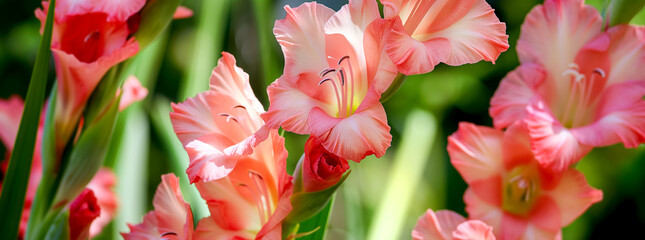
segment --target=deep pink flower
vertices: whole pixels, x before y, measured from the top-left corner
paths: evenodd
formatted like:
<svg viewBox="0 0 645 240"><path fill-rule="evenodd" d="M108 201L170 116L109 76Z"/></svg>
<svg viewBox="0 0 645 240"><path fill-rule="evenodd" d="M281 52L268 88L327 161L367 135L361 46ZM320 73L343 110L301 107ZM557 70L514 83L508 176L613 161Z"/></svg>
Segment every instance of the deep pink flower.
<svg viewBox="0 0 645 240"><path fill-rule="evenodd" d="M312 136L311 136L305 144L304 154L300 164L302 164L302 178L303 190L306 192L320 191L328 188L338 183L345 172L349 169L349 165L346 160L335 155L326 150L321 144L319 140Z"/></svg>
<svg viewBox="0 0 645 240"><path fill-rule="evenodd" d="M249 83L248 75L240 68L235 65L235 59L231 54L224 52L213 72L210 81L210 90L178 104L172 103L173 112L170 113L170 118L177 136L184 146L190 157L190 165L186 171L192 184L199 181L206 182L223 178L231 172L239 160L252 153L254 147L267 137L271 130L265 127L260 115L264 110L261 104L254 95Z"/></svg>
<svg viewBox="0 0 645 240"><path fill-rule="evenodd" d="M479 220L468 220L453 211L445 210L434 212L429 208L424 215L419 218L415 227L412 232L412 239L417 240L495 240L492 230L492 227Z"/></svg>
<svg viewBox="0 0 645 240"><path fill-rule="evenodd" d="M395 23L387 38L387 53L397 66L399 71L407 75L426 73L432 71L436 65L442 62L452 66L473 63L483 60L494 62L500 54L508 49L508 37L505 33L507 27L495 16L493 8L484 0L383 0L385 17L394 19Z"/></svg>
<svg viewBox="0 0 645 240"><path fill-rule="evenodd" d="M92 190L86 189L70 204L69 211L69 228L70 239L73 240L89 239L90 226L92 223L101 213L99 205L97 204L97 200Z"/></svg>
<svg viewBox="0 0 645 240"><path fill-rule="evenodd" d="M56 66L58 94L57 96L55 124L59 141L66 142L76 127L83 109L89 97L105 73L113 66L126 59L135 55L139 49L128 23L129 18L136 15L145 4L145 0L118 1L110 0L59 0L56 4L51 47ZM43 2L43 9L36 9L36 16L44 27L49 2Z"/></svg>
<svg viewBox="0 0 645 240"><path fill-rule="evenodd" d="M553 239L559 235L561 228L568 225L581 215L592 204L602 199L602 192L589 186L583 174L574 169L567 169L560 175L555 175L549 170L540 167L531 150L528 130L520 122L510 126L505 132L491 128L479 126L468 123L461 123L457 132L448 138L448 151L453 165L469 185L464 197L469 218L480 220L492 226L497 238L506 239Z"/></svg>
<svg viewBox="0 0 645 240"><path fill-rule="evenodd" d="M286 5L287 18L276 21L274 33L285 55L284 74L267 89L271 104L267 113L262 115L268 126L274 128L282 127L286 130L299 134L310 134L321 140L325 148L335 155L358 162L368 155L374 154L378 157L382 156L390 145L391 138L385 112L379 101L381 93L386 90L396 75L396 68L384 52L384 35L392 23L380 18L377 3L373 0L351 0L337 12L317 3L305 3L295 9Z"/></svg>
<svg viewBox="0 0 645 240"><path fill-rule="evenodd" d="M179 187L179 179L173 174L166 174L162 176L162 180L157 189L153 201L154 210L145 215L142 223L135 225L128 224L130 232L121 234L125 240L141 240L164 239L172 239L189 240L193 238L193 217L190 206L184 200Z"/></svg>
<svg viewBox="0 0 645 240"><path fill-rule="evenodd" d="M645 28L625 25L619 25L602 31L603 21L594 7L584 5L582 0L547 0L544 4L536 7L529 13L522 27L517 49L521 65L503 79L491 102L490 112L496 128L504 128L517 121L525 121L528 125L534 154L539 163L556 171L563 171L584 156L593 147L610 145L621 142L627 147L636 147L645 141L645 102L642 98L645 93L645 72L641 69L645 64Z"/></svg>

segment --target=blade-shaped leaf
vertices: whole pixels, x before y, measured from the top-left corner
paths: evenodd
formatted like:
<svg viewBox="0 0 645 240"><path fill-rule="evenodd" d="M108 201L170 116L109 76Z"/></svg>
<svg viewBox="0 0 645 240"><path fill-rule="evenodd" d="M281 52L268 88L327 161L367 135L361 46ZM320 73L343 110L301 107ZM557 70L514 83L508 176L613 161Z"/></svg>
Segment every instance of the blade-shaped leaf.
<svg viewBox="0 0 645 240"><path fill-rule="evenodd" d="M329 224L331 214L331 210L334 202L333 196L332 198L323 209L314 216L300 223L299 230L299 234L311 232L310 234L306 234L300 237L296 239L303 240L321 240L325 239L328 224Z"/></svg>
<svg viewBox="0 0 645 240"><path fill-rule="evenodd" d="M634 16L636 16L645 6L645 0L613 0L609 5L608 9L608 13L609 22L610 26L621 24L626 24L630 22Z"/></svg>
<svg viewBox="0 0 645 240"><path fill-rule="evenodd" d="M55 0L51 0L50 3L44 30L38 53L31 77L20 126L18 132L6 175L3 180L2 193L0 196L0 215L3 220L3 224L0 224L0 234L2 239L16 239L17 235L23 208L26 190L28 182L40 118L41 111L44 99L51 51L50 50Z"/></svg>

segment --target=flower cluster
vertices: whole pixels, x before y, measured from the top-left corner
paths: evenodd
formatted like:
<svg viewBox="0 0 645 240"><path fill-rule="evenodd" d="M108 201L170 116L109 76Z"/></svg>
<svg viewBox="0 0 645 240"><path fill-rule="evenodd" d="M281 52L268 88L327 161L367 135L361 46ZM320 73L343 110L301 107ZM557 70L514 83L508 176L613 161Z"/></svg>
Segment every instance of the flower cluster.
<svg viewBox="0 0 645 240"><path fill-rule="evenodd" d="M516 46L521 65L502 80L491 101L490 112L495 128L479 126L469 123L460 123L458 131L448 138L448 151L453 165L469 186L464 195L469 221L453 213L430 211L420 218L412 235L416 239L463 239L464 233L479 235L470 239L562 239L561 229L575 220L593 204L602 200L602 192L589 186L584 175L572 167L594 147L623 143L625 147L635 147L645 142L643 118L645 72L639 69L645 62L645 28L624 24L606 28L597 10L580 0L546 0L544 4L534 7L526 18ZM487 225L477 225L472 221L481 221Z"/></svg>
<svg viewBox="0 0 645 240"><path fill-rule="evenodd" d="M405 75L427 73L440 63L459 65L483 60L494 61L508 46L505 25L498 20L490 6L484 0L468 1L381 1L386 7L384 18L380 13L376 0L351 0L337 11L315 2L308 2L294 8L285 6L287 16L275 23L274 34L284 53L285 63L283 74L267 88L270 104L266 112L254 95L249 84L249 76L236 65L234 57L225 51L212 73L209 90L172 106L170 117L176 134L188 154L190 163L185 172L208 205L211 215L198 221L194 232L191 214L177 187L177 177L165 175L155 195L155 209L146 216L141 224L130 226L130 233L123 233L125 239L142 239L174 236L180 239L275 239L296 237L297 225L321 210L350 172L348 160L359 162L369 155L383 156L390 145L392 138L381 100L394 81L401 81ZM292 178L286 171L284 139L278 135L278 127L297 134L310 135L304 147L304 152Z"/></svg>

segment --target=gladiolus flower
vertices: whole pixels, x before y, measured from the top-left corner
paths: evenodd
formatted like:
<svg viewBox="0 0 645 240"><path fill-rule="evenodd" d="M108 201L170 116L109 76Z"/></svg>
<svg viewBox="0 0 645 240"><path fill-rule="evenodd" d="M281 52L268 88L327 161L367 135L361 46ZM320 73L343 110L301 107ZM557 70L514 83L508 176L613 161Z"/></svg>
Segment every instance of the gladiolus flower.
<svg viewBox="0 0 645 240"><path fill-rule="evenodd" d="M90 226L93 221L99 216L101 211L96 198L92 190L86 188L70 205L69 213L70 212L69 218L70 238L72 240L89 239Z"/></svg>
<svg viewBox="0 0 645 240"><path fill-rule="evenodd" d="M206 182L223 178L231 172L240 159L253 152L253 148L268 136L269 132L260 116L264 109L253 93L249 83L248 75L240 68L236 66L235 58L231 54L224 52L213 72L210 81L210 90L178 104L172 103L173 112L169 114L175 132L189 154L190 164L186 171L192 184L199 181Z"/></svg>
<svg viewBox="0 0 645 240"><path fill-rule="evenodd" d="M142 223L135 225L128 224L130 231L129 233L122 233L123 239L128 240L168 239L175 239L188 240L192 239L193 233L193 217L190 206L184 200L179 187L179 179L173 174L166 174L162 176L162 181L156 191L153 201L154 210L145 215Z"/></svg>
<svg viewBox="0 0 645 240"><path fill-rule="evenodd" d="M536 7L529 13L522 27L517 49L521 65L503 79L491 102L490 112L496 128L504 128L517 121L525 121L528 125L534 154L539 163L556 171L562 171L579 160L594 147L622 143L627 147L636 147L645 140L645 102L642 98L645 94L645 72L641 69L645 64L645 28L625 25L614 26L602 32L603 21L595 8L583 4L583 0L547 0L544 4Z"/></svg>
<svg viewBox="0 0 645 240"><path fill-rule="evenodd" d="M417 240L495 240L495 236L493 235L492 228L483 222L478 220L468 220L453 211L445 210L434 212L429 208L424 215L419 218L415 227L412 233L412 239Z"/></svg>
<svg viewBox="0 0 645 240"><path fill-rule="evenodd" d="M477 62L483 60L494 62L500 54L508 49L508 37L505 33L507 27L495 16L493 8L484 0L383 0L385 17L394 19L395 23L387 38L387 53L397 66L400 72L409 75L426 73L432 71L436 65L442 62L453 66Z"/></svg>
<svg viewBox="0 0 645 240"><path fill-rule="evenodd" d="M108 168L102 168L98 172L87 186L98 198L98 204L101 210L100 217L91 223L89 235L91 237L97 236L102 230L113 218L118 207L118 199L113 190L116 182L116 176ZM8 101L0 100L0 138L9 152L12 150L20 122L21 114L24 108L24 102L17 96L12 96ZM33 161L31 166L29 182L27 188L24 207L20 227L19 236L23 238L30 216L31 206L35 197L37 189L42 177L41 145L43 126L41 120L41 125L39 126ZM1 168L2 175L6 173L6 168ZM8 159L3 162L9 163ZM82 196L76 197L81 198Z"/></svg>
<svg viewBox="0 0 645 240"><path fill-rule="evenodd" d="M381 94L387 89L397 73L395 67L384 51L384 35L392 23L380 18L377 3L373 0L351 0L337 12L317 3L305 3L294 9L286 5L287 18L276 21L274 33L285 55L284 74L267 88L271 104L269 110L261 116L271 128L281 128L299 134L310 134L323 141L322 145L334 155L359 162L366 156L373 154L380 158L390 145L391 138L385 112L379 101Z"/></svg>
<svg viewBox="0 0 645 240"><path fill-rule="evenodd" d="M303 190L306 192L320 191L328 188L339 182L343 174L349 169L349 165L346 160L335 155L326 150L321 144L319 140L312 136L307 140L302 161L302 177Z"/></svg>
<svg viewBox="0 0 645 240"><path fill-rule="evenodd" d="M480 220L492 226L497 238L508 239L554 239L560 232L562 228L575 220L592 204L602 199L602 192L589 186L583 174L574 169L568 169L557 176L547 169L541 168L531 150L528 131L524 125L517 123L509 127L505 132L487 127L478 126L468 123L461 123L457 132L448 138L448 151L453 165L469 185L464 197L470 218Z"/></svg>
<svg viewBox="0 0 645 240"><path fill-rule="evenodd" d="M89 97L105 73L113 66L126 59L135 55L139 49L137 41L131 36L135 30L128 27L132 25L130 18L140 11L146 2L145 0L118 1L106 0L93 1L87 0L61 0L56 2L51 47L56 66L58 92L56 106L55 126L60 144L66 143L74 130ZM43 2L43 9L36 9L36 15L44 26L49 2ZM137 21L136 17L131 21Z"/></svg>

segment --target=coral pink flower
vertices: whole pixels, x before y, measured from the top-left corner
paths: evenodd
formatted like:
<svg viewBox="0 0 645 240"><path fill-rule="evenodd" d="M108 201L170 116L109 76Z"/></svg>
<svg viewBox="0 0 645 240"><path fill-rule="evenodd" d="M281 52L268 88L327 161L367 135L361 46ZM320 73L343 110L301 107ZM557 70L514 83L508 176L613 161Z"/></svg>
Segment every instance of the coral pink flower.
<svg viewBox="0 0 645 240"><path fill-rule="evenodd" d="M121 99L119 103L119 110L122 111L126 108L131 104L138 101L143 100L147 96L148 92L146 88L142 86L138 79L133 75L132 75L127 78L123 84L123 92L121 96ZM121 94L121 89L117 89L117 96Z"/></svg>
<svg viewBox="0 0 645 240"><path fill-rule="evenodd" d="M432 71L435 65L443 62L449 65L461 65L467 63L473 63L483 60L494 62L500 54L508 49L508 37L505 33L506 27L495 15L493 10L485 0L383 0L385 18L395 18L395 23L388 37L387 44L387 53L397 66L399 71L407 75L426 73Z"/></svg>
<svg viewBox="0 0 645 240"><path fill-rule="evenodd" d="M339 157L329 152L321 145L319 140L312 136L311 136L305 144L304 154L300 164L302 164L302 178L303 190L306 192L320 191L328 188L338 183L345 172L349 169L349 165L346 160Z"/></svg>
<svg viewBox="0 0 645 240"><path fill-rule="evenodd" d="M179 187L179 179L173 174L166 174L162 176L162 180L157 189L153 201L154 210L145 215L142 223L135 225L128 224L130 229L130 233L122 233L123 238L127 240L175 239L190 240L193 235L193 217L190 206L184 200Z"/></svg>
<svg viewBox="0 0 645 240"><path fill-rule="evenodd" d="M170 116L175 132L189 154L190 162L187 172L191 183L202 181L206 182L223 178L232 171L238 160L253 152L253 147L266 138L269 132L260 116L264 109L253 93L249 83L248 75L240 68L236 66L235 58L231 54L223 52L223 57L219 59L217 67L213 71L210 81L210 90L178 104L172 104L173 111Z"/></svg>
<svg viewBox="0 0 645 240"><path fill-rule="evenodd" d="M557 176L550 171L540 167L531 150L528 130L520 122L510 126L505 132L487 127L478 126L468 123L461 123L457 132L449 137L448 150L453 165L469 185L464 197L470 218L480 220L492 226L497 239L553 239L557 237L562 228L575 220L592 204L602 199L602 192L589 186L583 174L574 169L568 169Z"/></svg>
<svg viewBox="0 0 645 240"><path fill-rule="evenodd" d="M391 138L385 112L379 101L380 96L388 87L396 75L396 68L384 52L384 35L392 23L380 18L377 3L373 0L351 0L337 12L317 3L305 3L296 8L285 7L287 18L275 22L274 33L285 55L285 65L284 74L267 89L271 104L268 112L262 115L268 126L275 128L281 127L296 134L310 134L323 141L324 147L334 154L346 159L350 159L358 162L368 155L374 154L378 157L382 156L390 145Z"/></svg>
<svg viewBox="0 0 645 240"><path fill-rule="evenodd" d="M70 204L69 213L69 228L70 239L73 240L89 239L90 226L94 220L98 217L101 212L95 196L92 190L86 189Z"/></svg>
<svg viewBox="0 0 645 240"><path fill-rule="evenodd" d="M412 239L417 240L495 240L491 227L479 220L467 220L455 212L447 210L440 210L435 213L429 208L424 215L419 218L415 227L412 233Z"/></svg>
<svg viewBox="0 0 645 240"><path fill-rule="evenodd" d="M105 225L111 221L118 207L118 200L116 195L113 190L116 182L116 177L108 168L101 168L96 175L87 186L98 198L98 204L101 210L100 216L90 225L90 237L94 237L100 233ZM9 152L12 150L17 132L19 127L21 115L23 111L24 105L23 101L17 96L12 96L8 101L0 100L0 138ZM43 126L41 121L38 132L30 175L20 227L19 237L24 236L29 218L31 208L37 189L42 177L41 145ZM6 172L6 168L1 168L2 176ZM8 159L3 162L9 163Z"/></svg>
<svg viewBox="0 0 645 240"><path fill-rule="evenodd" d="M524 120L529 126L532 147L536 158L540 163L557 171L562 171L583 157L592 147L609 145L622 142L626 147L636 147L645 140L645 102L642 98L645 93L645 72L641 68L645 63L645 28L625 25L614 26L602 32L603 21L595 8L583 4L583 0L547 0L543 5L535 7L528 15L522 27L517 49L521 65L503 79L491 102L490 113L497 128L504 128L516 121Z"/></svg>
<svg viewBox="0 0 645 240"><path fill-rule="evenodd" d="M51 47L56 66L58 94L57 96L55 124L57 131L57 135L63 143L67 141L74 130L87 100L105 73L113 66L137 53L139 48L135 39L131 36L134 30L129 28L128 20L145 6L145 0L118 1L108 0L61 0L56 2L55 16L54 20ZM49 2L43 2L43 9L36 9L36 15L44 26Z"/></svg>

